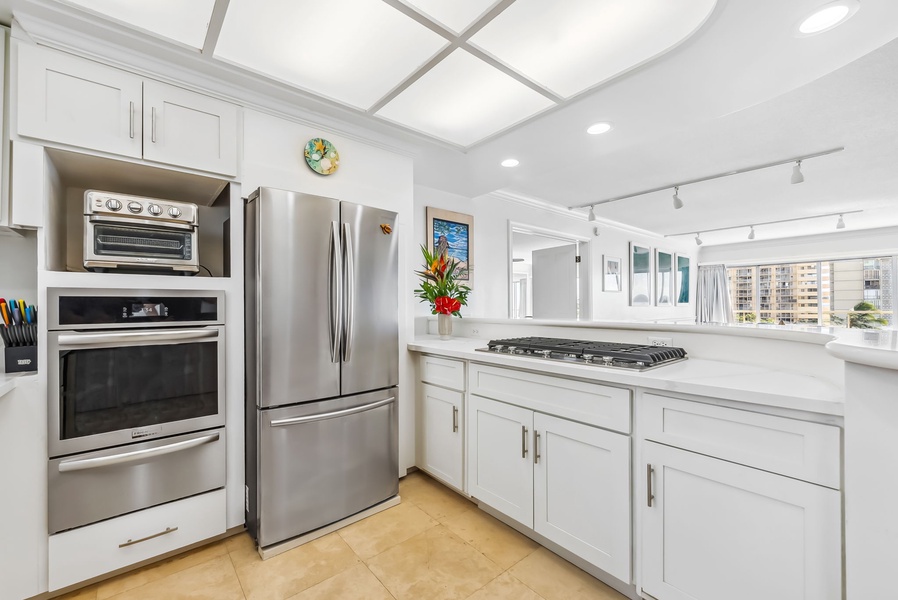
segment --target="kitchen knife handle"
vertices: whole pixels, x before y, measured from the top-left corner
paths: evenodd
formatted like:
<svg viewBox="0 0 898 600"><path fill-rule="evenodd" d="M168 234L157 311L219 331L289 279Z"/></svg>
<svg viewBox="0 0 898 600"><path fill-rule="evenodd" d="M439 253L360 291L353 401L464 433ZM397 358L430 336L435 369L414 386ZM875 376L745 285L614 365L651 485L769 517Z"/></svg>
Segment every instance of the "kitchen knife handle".
<svg viewBox="0 0 898 600"><path fill-rule="evenodd" d="M351 358L353 334L354 294L354 254L352 242L352 232L349 223L343 223L343 230L344 256L344 313L343 352L342 361L349 362Z"/></svg>
<svg viewBox="0 0 898 600"><path fill-rule="evenodd" d="M331 363L338 363L341 343L341 331L340 322L342 281L338 273L338 267L342 262L341 255L339 230L337 221L332 221L331 235L329 253L329 285L328 289L329 325L331 348Z"/></svg>

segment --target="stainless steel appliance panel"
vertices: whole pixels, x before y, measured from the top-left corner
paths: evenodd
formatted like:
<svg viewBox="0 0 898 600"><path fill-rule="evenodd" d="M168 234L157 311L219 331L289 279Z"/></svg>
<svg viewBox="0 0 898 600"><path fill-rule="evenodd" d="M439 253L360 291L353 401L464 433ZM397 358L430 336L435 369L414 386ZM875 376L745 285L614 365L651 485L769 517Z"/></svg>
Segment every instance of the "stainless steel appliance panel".
<svg viewBox="0 0 898 600"><path fill-rule="evenodd" d="M339 202L333 199L262 187L247 203L247 262L255 261L246 281L246 289L255 291L253 302L258 325L256 331L251 331L258 349L256 360L258 389L257 405L261 407L279 406L331 397L339 395L339 358L334 351L338 344L337 304L330 283L336 276L335 266L339 263ZM254 315L248 306L247 315Z"/></svg>
<svg viewBox="0 0 898 600"><path fill-rule="evenodd" d="M222 487L226 479L225 429L220 428L50 460L48 478L49 530L51 534Z"/></svg>
<svg viewBox="0 0 898 600"><path fill-rule="evenodd" d="M385 210L344 202L340 205L343 234L344 285L344 313L343 360L341 379L341 394L346 395L398 385L398 254L399 248L396 230L396 214Z"/></svg>
<svg viewBox="0 0 898 600"><path fill-rule="evenodd" d="M224 325L202 327L155 329L128 329L81 331L49 331L48 349L53 367L48 372L48 418L49 454L53 457L220 426L225 424L225 352Z"/></svg>
<svg viewBox="0 0 898 600"><path fill-rule="evenodd" d="M258 503L257 542L263 548L337 521L398 494L398 403L397 388L372 393L275 409L259 411L259 481L263 483L257 487Z"/></svg>

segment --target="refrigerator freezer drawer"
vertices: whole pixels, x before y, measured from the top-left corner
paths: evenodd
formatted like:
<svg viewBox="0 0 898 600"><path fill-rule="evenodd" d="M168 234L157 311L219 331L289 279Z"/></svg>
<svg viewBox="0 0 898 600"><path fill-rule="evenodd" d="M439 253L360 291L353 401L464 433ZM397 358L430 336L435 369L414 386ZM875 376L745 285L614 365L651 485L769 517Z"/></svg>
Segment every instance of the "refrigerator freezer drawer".
<svg viewBox="0 0 898 600"><path fill-rule="evenodd" d="M267 547L338 521L398 494L398 397L396 387L388 390L264 411L259 416L259 484L258 488L259 514L257 541L260 547Z"/></svg>

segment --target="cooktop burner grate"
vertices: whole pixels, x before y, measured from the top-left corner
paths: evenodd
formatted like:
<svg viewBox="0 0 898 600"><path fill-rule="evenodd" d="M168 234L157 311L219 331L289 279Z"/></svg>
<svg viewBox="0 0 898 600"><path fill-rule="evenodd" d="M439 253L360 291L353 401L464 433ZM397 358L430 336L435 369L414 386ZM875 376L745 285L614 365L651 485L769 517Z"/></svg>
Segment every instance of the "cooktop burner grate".
<svg viewBox="0 0 898 600"><path fill-rule="evenodd" d="M621 368L641 371L687 359L685 350L677 347L655 346L609 342L537 337L524 337L493 340L489 341L486 348L478 349L480 351L578 363Z"/></svg>

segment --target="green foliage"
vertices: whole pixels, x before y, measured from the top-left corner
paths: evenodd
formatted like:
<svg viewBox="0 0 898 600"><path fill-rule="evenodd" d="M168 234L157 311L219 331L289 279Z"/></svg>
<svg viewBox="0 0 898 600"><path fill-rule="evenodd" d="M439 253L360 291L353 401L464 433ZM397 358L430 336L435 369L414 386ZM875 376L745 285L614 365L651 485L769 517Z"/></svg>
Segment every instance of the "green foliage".
<svg viewBox="0 0 898 600"><path fill-rule="evenodd" d="M435 252L431 253L423 244L421 249L424 260L424 270L414 272L421 277L420 287L414 290L415 295L423 302L430 302L432 314L438 314L437 305L437 298L447 298L458 301L459 306L466 305L470 288L466 285L458 283L456 273L457 261L449 258L446 253L439 255ZM461 318L460 310L455 310L450 313Z"/></svg>
<svg viewBox="0 0 898 600"><path fill-rule="evenodd" d="M742 323L754 323L757 319L756 315L753 311L748 313L740 313L736 315L737 322Z"/></svg>
<svg viewBox="0 0 898 600"><path fill-rule="evenodd" d="M847 312L848 328L877 329L884 325L888 324L888 320L882 317L881 313L877 313L874 305L865 301L861 301L854 306L853 311ZM831 313L830 317L831 323L835 325L845 325L846 319Z"/></svg>

